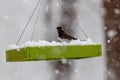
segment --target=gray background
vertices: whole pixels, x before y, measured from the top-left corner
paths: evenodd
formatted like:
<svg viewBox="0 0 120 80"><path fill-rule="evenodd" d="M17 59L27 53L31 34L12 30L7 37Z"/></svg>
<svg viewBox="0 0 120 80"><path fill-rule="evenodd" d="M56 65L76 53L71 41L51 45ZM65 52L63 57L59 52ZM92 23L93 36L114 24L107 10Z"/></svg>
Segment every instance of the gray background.
<svg viewBox="0 0 120 80"><path fill-rule="evenodd" d="M8 49L8 45L13 44L15 44L18 38L20 33L22 32L23 28L27 21L37 1L38 0L0 0L0 80L53 80L57 71L56 70L54 71L52 70L50 65L49 64L50 61L35 62L31 62L11 63L7 63L5 59L5 50ZM80 16L80 17L76 18L78 19L78 21L91 39L95 42L101 43L103 47L103 57L87 59L78 60L74 60L74 69L71 76L71 80L104 80L105 76L105 70L106 70L105 66L104 47L105 49L104 40L104 33L103 29L104 21L103 23L104 10L102 2L102 0L77 0L76 7L77 5L77 10ZM57 34L55 29L53 28L55 27L50 28L44 27L45 23L42 20L43 17L44 18L43 12L44 14L47 5L46 4L44 0L42 2L41 16L39 31L35 34L39 34L37 38L36 37L37 41L39 39L43 40L46 39L47 35L46 31L50 31L49 35ZM27 29L25 34L23 38L23 40L29 40L30 34L31 36L30 31L33 28L31 27ZM79 27L75 27L77 28L73 28L74 32L75 32L75 36L80 37L80 31ZM57 2L57 0L52 0L54 3L54 1Z"/></svg>

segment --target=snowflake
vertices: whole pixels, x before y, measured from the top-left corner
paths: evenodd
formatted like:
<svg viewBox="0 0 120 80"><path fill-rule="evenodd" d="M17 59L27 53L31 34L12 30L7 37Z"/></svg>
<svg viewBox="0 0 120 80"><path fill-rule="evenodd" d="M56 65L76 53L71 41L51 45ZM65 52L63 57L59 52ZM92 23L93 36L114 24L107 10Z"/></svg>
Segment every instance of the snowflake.
<svg viewBox="0 0 120 80"><path fill-rule="evenodd" d="M114 9L114 13L116 14L120 14L120 9Z"/></svg>
<svg viewBox="0 0 120 80"><path fill-rule="evenodd" d="M114 30L110 30L107 32L107 36L110 38L112 38L118 33Z"/></svg>
<svg viewBox="0 0 120 80"><path fill-rule="evenodd" d="M3 16L4 19L8 20L10 18L7 16Z"/></svg>

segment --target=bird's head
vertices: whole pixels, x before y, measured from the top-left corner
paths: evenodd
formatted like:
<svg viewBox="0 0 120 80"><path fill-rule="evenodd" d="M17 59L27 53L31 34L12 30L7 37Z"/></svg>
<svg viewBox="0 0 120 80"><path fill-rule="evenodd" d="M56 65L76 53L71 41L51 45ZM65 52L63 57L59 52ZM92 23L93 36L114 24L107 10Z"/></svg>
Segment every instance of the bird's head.
<svg viewBox="0 0 120 80"><path fill-rule="evenodd" d="M59 25L56 29L60 30L64 29L60 26Z"/></svg>

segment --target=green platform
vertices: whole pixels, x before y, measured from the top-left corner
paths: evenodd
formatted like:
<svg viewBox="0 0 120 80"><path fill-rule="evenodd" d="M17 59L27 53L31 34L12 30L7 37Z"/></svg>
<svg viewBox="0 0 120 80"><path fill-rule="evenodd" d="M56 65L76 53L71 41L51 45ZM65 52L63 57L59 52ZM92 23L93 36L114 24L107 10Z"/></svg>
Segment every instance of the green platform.
<svg viewBox="0 0 120 80"><path fill-rule="evenodd" d="M100 56L102 56L102 54L101 45L99 44L94 44L92 45L77 45L61 46L44 46L40 47L42 46L38 47L29 47L18 49L7 50L6 53L6 60L9 62L27 61L31 61L46 60L53 60L68 59L75 59L88 58Z"/></svg>

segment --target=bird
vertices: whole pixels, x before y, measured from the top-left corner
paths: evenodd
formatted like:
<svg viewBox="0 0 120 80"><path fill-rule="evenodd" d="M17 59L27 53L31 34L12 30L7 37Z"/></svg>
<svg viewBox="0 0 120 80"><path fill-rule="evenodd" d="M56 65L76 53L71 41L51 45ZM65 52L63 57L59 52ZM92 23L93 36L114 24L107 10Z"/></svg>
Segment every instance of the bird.
<svg viewBox="0 0 120 80"><path fill-rule="evenodd" d="M72 40L76 40L78 39L74 37L65 32L63 28L60 26L59 26L55 29L57 29L58 35L58 39L61 41L67 41L68 42Z"/></svg>

